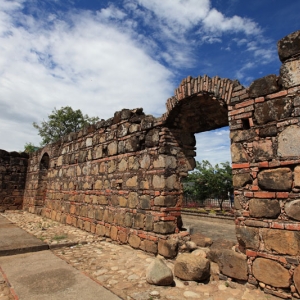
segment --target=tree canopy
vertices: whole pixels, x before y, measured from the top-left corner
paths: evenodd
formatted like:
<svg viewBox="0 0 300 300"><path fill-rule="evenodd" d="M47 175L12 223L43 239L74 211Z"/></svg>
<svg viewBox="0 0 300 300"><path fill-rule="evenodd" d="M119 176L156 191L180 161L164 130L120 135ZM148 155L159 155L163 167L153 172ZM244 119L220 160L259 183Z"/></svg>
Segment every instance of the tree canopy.
<svg viewBox="0 0 300 300"><path fill-rule="evenodd" d="M74 111L69 105L57 110L56 107L49 116L47 121L42 121L40 126L34 121L33 126L38 130L40 135L42 139L41 145L45 145L56 141L63 136L68 134L72 132L76 132L89 124L94 124L99 120L98 117L90 117L87 115L83 115L80 109Z"/></svg>
<svg viewBox="0 0 300 300"><path fill-rule="evenodd" d="M31 143L26 143L24 146L24 152L27 153L32 153L38 150L40 148L36 146Z"/></svg>
<svg viewBox="0 0 300 300"><path fill-rule="evenodd" d="M228 193L232 193L233 189L232 180L232 171L229 162L217 164L213 167L209 161L205 160L201 162L196 162L196 166L194 171L188 174L184 181L184 192L192 196L199 201L204 201L205 199L212 198L217 199L221 210L224 199L228 199Z"/></svg>

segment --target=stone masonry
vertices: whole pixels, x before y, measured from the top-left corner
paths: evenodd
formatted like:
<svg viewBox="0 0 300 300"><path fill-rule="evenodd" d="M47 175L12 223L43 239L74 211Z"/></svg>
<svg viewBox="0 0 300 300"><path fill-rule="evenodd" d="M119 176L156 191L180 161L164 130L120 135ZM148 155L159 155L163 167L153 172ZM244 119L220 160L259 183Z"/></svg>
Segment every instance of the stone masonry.
<svg viewBox="0 0 300 300"><path fill-rule="evenodd" d="M3 211L7 209L20 209L22 208L26 177L28 156L26 153L10 152L10 153L0 149L0 211Z"/></svg>
<svg viewBox="0 0 300 300"><path fill-rule="evenodd" d="M266 292L285 298L295 297L300 299L300 149L300 31L289 35L278 42L279 57L282 62L280 76L270 75L254 81L247 89L237 81L206 76L194 78L190 76L183 80L171 98L167 100L167 112L159 118L144 114L142 109L129 110L125 109L115 113L113 118L101 121L94 125L64 137L56 143L48 145L30 156L23 205L24 209L114 240L151 253L172 257L176 255L179 244L188 234L180 229L182 225L180 214L183 191L181 181L195 166L195 133L230 125L231 148L236 215L236 231L239 244L234 251L226 250L214 253L211 259L217 263L224 275L263 287Z"/></svg>

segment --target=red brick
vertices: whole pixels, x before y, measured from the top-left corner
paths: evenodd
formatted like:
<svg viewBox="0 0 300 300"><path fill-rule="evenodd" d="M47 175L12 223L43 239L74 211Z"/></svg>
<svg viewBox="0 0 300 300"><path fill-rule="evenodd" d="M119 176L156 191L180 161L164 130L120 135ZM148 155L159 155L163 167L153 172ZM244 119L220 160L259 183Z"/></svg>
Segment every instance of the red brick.
<svg viewBox="0 0 300 300"><path fill-rule="evenodd" d="M243 216L245 217L249 217L250 216L250 212L248 211L243 211Z"/></svg>
<svg viewBox="0 0 300 300"><path fill-rule="evenodd" d="M244 113L244 108L239 109L233 110L228 113L228 116L231 116L239 114Z"/></svg>
<svg viewBox="0 0 300 300"><path fill-rule="evenodd" d="M300 162L300 160L289 160L285 161L281 161L280 164L282 166L295 164L299 164Z"/></svg>
<svg viewBox="0 0 300 300"><path fill-rule="evenodd" d="M277 198L282 198L280 199L284 198L288 198L289 197L289 193L287 192L277 192L276 195Z"/></svg>
<svg viewBox="0 0 300 300"><path fill-rule="evenodd" d="M254 100L252 98L251 100L245 101L241 103L239 103L235 105L235 109L236 109L248 106L254 104Z"/></svg>
<svg viewBox="0 0 300 300"><path fill-rule="evenodd" d="M280 166L280 161L274 160L269 162L269 166L270 168Z"/></svg>
<svg viewBox="0 0 300 300"><path fill-rule="evenodd" d="M249 257L256 257L257 256L257 252L252 250L247 249L246 251L246 255Z"/></svg>
<svg viewBox="0 0 300 300"><path fill-rule="evenodd" d="M255 103L265 102L263 101L265 100L264 97L257 97L259 98L255 98Z"/></svg>
<svg viewBox="0 0 300 300"><path fill-rule="evenodd" d="M274 222L271 223L271 228L276 229L284 229L284 223Z"/></svg>
<svg viewBox="0 0 300 300"><path fill-rule="evenodd" d="M169 216L165 217L161 217L160 220L167 221L171 221L176 220L176 217L172 216Z"/></svg>
<svg viewBox="0 0 300 300"><path fill-rule="evenodd" d="M272 94L266 96L266 99L272 99L282 97L286 95L287 95L288 92L285 90L283 91L282 91Z"/></svg>
<svg viewBox="0 0 300 300"><path fill-rule="evenodd" d="M245 193L244 191L244 196L249 198L250 196L250 198L253 197L253 192L246 191Z"/></svg>
<svg viewBox="0 0 300 300"><path fill-rule="evenodd" d="M288 224L285 224L285 229L290 230L300 231L300 223L294 224L296 223L292 223Z"/></svg>
<svg viewBox="0 0 300 300"><path fill-rule="evenodd" d="M258 163L258 167L261 168L269 167L269 163L266 161L262 162L260 162Z"/></svg>
<svg viewBox="0 0 300 300"><path fill-rule="evenodd" d="M251 188L252 191L258 191L259 189L259 187L257 186L252 185Z"/></svg>
<svg viewBox="0 0 300 300"><path fill-rule="evenodd" d="M238 164L232 164L232 169L236 169L249 168L250 166L250 164L248 163L238 163L240 164L236 163Z"/></svg>
<svg viewBox="0 0 300 300"><path fill-rule="evenodd" d="M262 192L254 192L254 197L257 198L275 198L276 196L275 192L266 192L260 191Z"/></svg>

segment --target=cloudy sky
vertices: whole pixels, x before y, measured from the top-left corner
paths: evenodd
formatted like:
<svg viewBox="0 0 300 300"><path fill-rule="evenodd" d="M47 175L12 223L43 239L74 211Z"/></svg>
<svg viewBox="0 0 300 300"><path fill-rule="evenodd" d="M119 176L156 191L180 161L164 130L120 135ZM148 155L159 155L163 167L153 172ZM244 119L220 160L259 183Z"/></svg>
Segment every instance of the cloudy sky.
<svg viewBox="0 0 300 300"><path fill-rule="evenodd" d="M0 148L9 151L19 151L24 149L24 144L30 142L39 146L40 139L32 123L39 123L48 116L55 107L70 106L74 109L81 109L83 113L105 119L112 117L115 111L125 108L143 107L145 113L159 116L165 112L165 101L171 96L181 80L189 75L195 76L207 74L211 77L217 75L224 78L237 79L247 87L254 79L270 74L278 74L280 65L276 49L276 42L286 35L300 29L300 1L292 0L141 0L0 0ZM207 159L214 163L230 160L229 147L229 132L227 127L219 130L197 135L197 160Z"/></svg>

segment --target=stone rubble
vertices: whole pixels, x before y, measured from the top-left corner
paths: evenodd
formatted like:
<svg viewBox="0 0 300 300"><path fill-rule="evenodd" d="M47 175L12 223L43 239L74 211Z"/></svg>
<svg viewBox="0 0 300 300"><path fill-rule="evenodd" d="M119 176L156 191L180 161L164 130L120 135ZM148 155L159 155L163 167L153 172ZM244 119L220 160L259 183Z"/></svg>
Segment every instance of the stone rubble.
<svg viewBox="0 0 300 300"><path fill-rule="evenodd" d="M243 285L229 280L225 281L221 280L215 276L211 276L210 282L206 283L198 283L194 281L182 281L174 276L174 286L156 286L148 284L146 280L146 269L155 259L154 255L143 251L134 249L127 245L120 245L110 239L97 236L79 229L50 220L36 215L21 211L8 211L2 215L23 229L48 243L56 255L97 282L113 292L123 299L128 300L170 299L174 300L191 299L218 300L271 300L280 299L272 295L269 295L249 284ZM0 284L0 300L15 299L6 294L10 290L2 289L2 284ZM174 266L175 260L169 259L164 261L174 274Z"/></svg>

